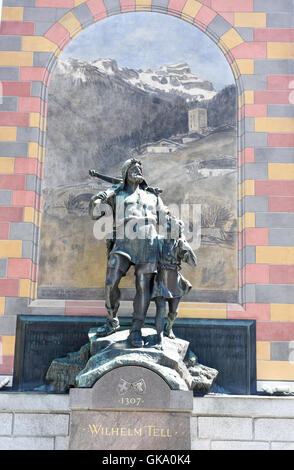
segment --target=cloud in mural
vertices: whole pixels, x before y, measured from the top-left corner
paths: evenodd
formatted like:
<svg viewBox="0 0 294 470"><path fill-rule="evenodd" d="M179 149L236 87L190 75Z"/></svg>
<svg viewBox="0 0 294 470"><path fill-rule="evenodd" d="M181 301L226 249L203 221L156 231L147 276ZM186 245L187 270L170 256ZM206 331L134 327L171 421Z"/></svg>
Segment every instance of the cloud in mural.
<svg viewBox="0 0 294 470"><path fill-rule="evenodd" d="M185 61L190 65L191 71L202 78L212 82L216 90L233 83L234 79L230 67L221 51L213 41L204 33L196 27L182 20L170 16L152 12L134 12L110 17L89 27L79 34L67 47L63 53L62 57L74 57L86 60L94 60L98 58L108 58L115 59L120 66L146 70L150 68L155 68L165 64L171 64Z"/></svg>

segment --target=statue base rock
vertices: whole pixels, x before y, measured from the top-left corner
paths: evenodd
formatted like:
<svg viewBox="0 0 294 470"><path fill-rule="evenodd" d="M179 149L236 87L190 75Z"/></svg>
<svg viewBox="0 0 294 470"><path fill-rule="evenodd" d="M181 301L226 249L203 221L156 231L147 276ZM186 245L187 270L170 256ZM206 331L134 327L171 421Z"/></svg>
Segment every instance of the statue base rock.
<svg viewBox="0 0 294 470"><path fill-rule="evenodd" d="M68 353L66 357L54 359L51 364L46 375L46 382L52 392L67 392L71 387L90 388L105 374L113 369L124 366L138 366L145 367L155 372L163 378L172 390L192 390L197 394L204 394L209 392L217 377L218 371L198 363L195 354L189 350L189 342L178 338L172 339L164 336L162 349L157 349L157 338L156 331L151 328L142 328L142 335L144 342L144 348L133 348L129 343L129 329L120 330L106 337L98 337L96 333L97 329L93 328L88 332L89 342L78 351Z"/></svg>

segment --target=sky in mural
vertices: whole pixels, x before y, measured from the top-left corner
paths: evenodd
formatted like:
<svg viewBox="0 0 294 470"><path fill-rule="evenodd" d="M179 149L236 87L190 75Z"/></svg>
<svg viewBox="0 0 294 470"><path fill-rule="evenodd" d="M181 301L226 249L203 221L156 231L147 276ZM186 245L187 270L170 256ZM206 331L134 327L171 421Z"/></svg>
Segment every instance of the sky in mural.
<svg viewBox="0 0 294 470"><path fill-rule="evenodd" d="M221 51L213 41L204 33L196 27L180 19L167 15L151 12L133 12L110 17L92 25L84 30L70 43L62 54L62 58L75 57L84 60L95 60L99 58L106 58L115 59L119 66L146 70L150 68L155 69L163 65L186 62L190 65L192 72L201 78L212 82L216 90L220 90L225 86L234 83L233 76L230 67Z"/></svg>

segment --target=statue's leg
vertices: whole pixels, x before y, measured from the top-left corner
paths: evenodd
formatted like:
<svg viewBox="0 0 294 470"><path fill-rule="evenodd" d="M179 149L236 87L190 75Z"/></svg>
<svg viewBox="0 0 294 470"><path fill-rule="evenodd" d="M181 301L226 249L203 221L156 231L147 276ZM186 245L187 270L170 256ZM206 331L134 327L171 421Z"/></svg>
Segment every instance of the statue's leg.
<svg viewBox="0 0 294 470"><path fill-rule="evenodd" d="M164 331L165 335L172 339L176 338L175 337L175 335L173 332L172 327L178 315L178 307L180 300L180 298L171 298L173 299L168 299L169 311L167 319L167 323Z"/></svg>
<svg viewBox="0 0 294 470"><path fill-rule="evenodd" d="M166 302L165 298L161 297L157 297L153 300L155 301L156 309L155 325L157 333L157 344L154 346L159 349L162 349L163 337L164 324L165 320L166 306Z"/></svg>
<svg viewBox="0 0 294 470"><path fill-rule="evenodd" d="M119 284L121 279L126 273L130 266L129 260L125 257L118 254L114 254L109 257L106 274L105 291L105 305L108 315L106 323L102 328L98 328L97 333L98 336L105 336L111 334L119 328L119 321L117 317L117 313L119 308L120 302L120 293Z"/></svg>
<svg viewBox="0 0 294 470"><path fill-rule="evenodd" d="M143 345L141 330L144 324L145 319L150 302L151 296L151 290L153 282L154 277L154 273L144 273L136 272L136 293L133 304L134 308L133 319L130 337L131 337L131 344L135 347L142 347Z"/></svg>

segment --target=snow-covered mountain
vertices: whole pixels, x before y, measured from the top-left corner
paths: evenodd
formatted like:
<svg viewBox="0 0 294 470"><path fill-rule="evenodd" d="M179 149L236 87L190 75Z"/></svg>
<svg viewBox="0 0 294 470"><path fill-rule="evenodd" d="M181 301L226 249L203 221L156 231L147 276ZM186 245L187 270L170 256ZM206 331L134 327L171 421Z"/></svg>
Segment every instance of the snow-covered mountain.
<svg viewBox="0 0 294 470"><path fill-rule="evenodd" d="M211 82L198 78L191 70L187 63L181 63L169 65L164 65L156 70L149 69L146 71L128 68L119 66L115 60L111 59L98 59L94 61L88 62L77 59L69 58L63 60L59 60L55 72L60 75L66 75L70 74L72 79L83 83L96 80L97 76L108 78L148 93L157 94L162 97L165 93L180 96L187 100L208 100L214 97L217 93L214 89Z"/></svg>

